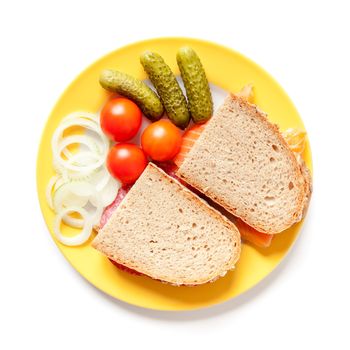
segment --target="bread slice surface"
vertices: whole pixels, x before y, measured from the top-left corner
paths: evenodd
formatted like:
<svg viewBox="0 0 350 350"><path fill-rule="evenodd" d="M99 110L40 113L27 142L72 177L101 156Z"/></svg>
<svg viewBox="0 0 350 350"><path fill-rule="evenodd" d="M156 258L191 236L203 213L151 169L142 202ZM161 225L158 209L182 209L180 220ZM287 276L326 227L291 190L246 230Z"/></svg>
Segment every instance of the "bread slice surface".
<svg viewBox="0 0 350 350"><path fill-rule="evenodd" d="M307 188L306 182L296 158L279 131L277 126L269 122L265 114L244 99L231 94L210 120L178 170L177 175L189 184L200 191L234 215L240 218L258 231L271 234L282 232L301 218L305 203Z"/></svg>
<svg viewBox="0 0 350 350"><path fill-rule="evenodd" d="M169 176L155 165L150 163L106 224L100 231L91 245L116 262L156 279L176 285L195 285L212 281L221 276L233 268L240 255L241 242L239 232L233 223L177 181Z"/></svg>

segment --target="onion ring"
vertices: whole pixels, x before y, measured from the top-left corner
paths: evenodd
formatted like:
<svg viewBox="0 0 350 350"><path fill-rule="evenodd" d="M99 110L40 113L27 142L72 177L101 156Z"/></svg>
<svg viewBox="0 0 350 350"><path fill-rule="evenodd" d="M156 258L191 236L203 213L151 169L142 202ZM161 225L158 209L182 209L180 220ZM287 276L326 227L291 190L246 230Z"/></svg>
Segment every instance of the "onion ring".
<svg viewBox="0 0 350 350"><path fill-rule="evenodd" d="M90 120L97 123L99 122L99 115L93 114L95 113L81 111L77 111L71 113L62 119L62 122L69 120L74 120L82 118Z"/></svg>
<svg viewBox="0 0 350 350"><path fill-rule="evenodd" d="M50 209L54 209L53 205L52 196L52 191L57 182L60 177L59 175L55 175L53 176L52 176L47 185L46 190L46 199L48 204L50 208Z"/></svg>
<svg viewBox="0 0 350 350"><path fill-rule="evenodd" d="M92 232L93 224L89 218L88 213L85 209L78 207L68 207L63 209L56 215L54 223L53 231L57 239L63 244L69 246L75 246L80 245L86 242L89 238ZM84 223L82 230L82 232L75 236L71 237L64 236L61 231L60 226L63 217L73 212L77 212L82 216Z"/></svg>
<svg viewBox="0 0 350 350"><path fill-rule="evenodd" d="M120 187L120 183L111 177L104 163L109 150L110 142L106 135L101 131L99 114L78 111L67 115L61 122L54 133L51 142L53 157L53 165L57 175L51 178L46 189L46 196L48 204L56 213L54 228L54 234L61 243L72 246L79 245L85 242L90 236L94 225L99 223L104 208L111 203ZM82 229L81 233L74 237L67 237L61 234L60 226L62 221L69 226ZM87 132L65 135L65 131L72 127L82 127ZM79 147L77 152L72 152L67 147L73 144L84 145L89 150L83 150ZM73 212L78 213L83 217L79 218L68 215Z"/></svg>
<svg viewBox="0 0 350 350"><path fill-rule="evenodd" d="M72 164L67 160L63 159L61 156L61 151L69 145L75 143L80 143L85 145L92 150L95 144L91 141L91 137L84 135L75 135L73 136L69 136L61 140L61 141L56 149L53 152L55 160L64 168L68 170L79 171L91 171L96 169L103 165L105 158L107 154L103 154L97 162L84 166L80 166Z"/></svg>

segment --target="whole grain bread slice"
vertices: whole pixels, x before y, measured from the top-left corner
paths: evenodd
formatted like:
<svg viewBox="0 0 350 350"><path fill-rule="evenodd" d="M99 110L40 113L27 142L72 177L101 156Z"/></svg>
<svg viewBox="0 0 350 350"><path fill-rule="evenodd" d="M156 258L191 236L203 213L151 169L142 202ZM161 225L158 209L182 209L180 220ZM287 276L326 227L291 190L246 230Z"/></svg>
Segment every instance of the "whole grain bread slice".
<svg viewBox="0 0 350 350"><path fill-rule="evenodd" d="M311 194L311 179L304 165L299 166L298 161L279 131L278 127L268 121L267 116L254 105L249 103L245 99L231 94L210 120L178 170L177 175L189 184L200 191L234 215L240 218L258 231L271 234L279 233L290 227L295 222L300 220L307 205Z"/></svg>
<svg viewBox="0 0 350 350"><path fill-rule="evenodd" d="M150 163L106 224L100 231L93 241L92 246L114 261L155 279L177 285L199 285L214 280L233 268L240 255L241 244L239 232L233 223L173 178L169 176L155 165Z"/></svg>

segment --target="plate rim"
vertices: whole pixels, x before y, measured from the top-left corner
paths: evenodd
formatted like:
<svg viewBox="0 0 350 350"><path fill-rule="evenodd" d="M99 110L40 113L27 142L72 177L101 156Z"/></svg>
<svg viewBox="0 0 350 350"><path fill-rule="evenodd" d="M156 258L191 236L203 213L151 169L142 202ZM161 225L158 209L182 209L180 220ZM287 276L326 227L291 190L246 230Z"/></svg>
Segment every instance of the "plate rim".
<svg viewBox="0 0 350 350"><path fill-rule="evenodd" d="M36 167L36 190L42 217L49 234L62 255L72 268L91 285L99 291L115 300L125 303L134 307L138 307L149 310L180 312L192 311L206 309L220 305L239 297L251 290L255 288L272 273L274 272L287 257L299 238L303 230L305 220L308 216L308 212L299 225L298 232L290 245L281 258L273 267L269 272L245 290L233 296L229 296L224 299L213 302L209 302L204 305L193 305L180 308L172 308L160 306L155 307L146 305L143 303L134 302L120 296L117 297L90 281L83 271L77 269L65 253L62 246L55 240L52 234L48 223L45 217L43 208L45 204L45 200L41 200L39 188L40 190L40 152L45 139L46 131L51 116L63 97L73 84L78 80L93 66L105 58L123 49L127 50L129 48L137 45L169 40L172 41L189 41L220 48L243 59L262 72L278 87L288 101L296 111L299 118L304 126L304 122L292 100L284 89L274 77L270 73L257 63L250 58L238 51L222 44L209 40L200 38L179 36L166 36L162 37L155 37L134 41L128 44L120 46L113 50L103 54L93 61L75 76L63 90L59 95L45 120L43 128L39 139L39 143L37 148ZM308 137L307 143L308 143L309 156L308 165L313 180L314 177L312 150L310 140Z"/></svg>

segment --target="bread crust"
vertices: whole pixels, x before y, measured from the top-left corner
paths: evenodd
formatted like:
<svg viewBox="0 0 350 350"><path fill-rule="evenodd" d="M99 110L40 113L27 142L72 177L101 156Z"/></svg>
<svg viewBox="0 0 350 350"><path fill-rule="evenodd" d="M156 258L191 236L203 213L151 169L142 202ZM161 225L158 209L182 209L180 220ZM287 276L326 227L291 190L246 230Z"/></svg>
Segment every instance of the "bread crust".
<svg viewBox="0 0 350 350"><path fill-rule="evenodd" d="M234 101L239 104L239 108L260 121L264 124L277 136L278 140L283 147L284 155L290 159L293 169L294 174L296 174L297 180L298 196L296 202L296 210L285 225L283 228L269 230L264 227L263 223L257 221L253 223L248 219L246 215L238 215L236 208L231 205L223 198L218 198L210 193L207 189L203 189L199 183L188 177L185 171L183 171L183 167L186 161L186 158L176 173L176 175L207 196L231 213L241 219L246 223L258 231L269 234L276 234L285 230L301 219L306 210L311 193L311 177L309 172L308 172L305 164L301 167L295 155L280 132L279 127L275 124L271 123L267 118L267 114L263 112L255 105L250 103L244 98L231 94L225 100L224 104ZM198 142L205 132L206 128L196 141ZM188 155L195 151L195 146L193 146ZM215 115L208 123L208 127L215 117Z"/></svg>
<svg viewBox="0 0 350 350"><path fill-rule="evenodd" d="M305 184L305 195L304 202L302 210L300 217L298 221L302 220L305 216L307 212L310 202L313 188L312 187L312 177L310 171L307 167L304 161L300 155L296 156L302 174L304 178Z"/></svg>

